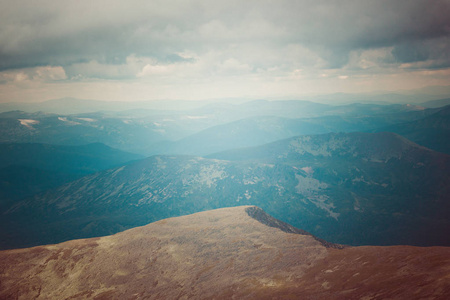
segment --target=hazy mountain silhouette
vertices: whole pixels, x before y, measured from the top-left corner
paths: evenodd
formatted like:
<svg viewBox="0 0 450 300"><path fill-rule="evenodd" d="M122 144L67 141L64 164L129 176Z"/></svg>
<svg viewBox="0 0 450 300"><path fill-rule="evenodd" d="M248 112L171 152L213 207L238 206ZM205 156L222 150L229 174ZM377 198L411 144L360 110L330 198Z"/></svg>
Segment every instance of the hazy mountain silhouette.
<svg viewBox="0 0 450 300"><path fill-rule="evenodd" d="M419 120L403 123L394 125L380 129L381 130L395 132L421 145L425 146L434 150L450 154L450 106L447 106L431 115Z"/></svg>

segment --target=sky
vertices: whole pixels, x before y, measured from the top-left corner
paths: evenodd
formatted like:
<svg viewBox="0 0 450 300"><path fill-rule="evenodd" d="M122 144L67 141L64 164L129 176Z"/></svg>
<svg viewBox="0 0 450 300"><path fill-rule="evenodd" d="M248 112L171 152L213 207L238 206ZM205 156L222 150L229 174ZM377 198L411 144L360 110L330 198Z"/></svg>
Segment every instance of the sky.
<svg viewBox="0 0 450 300"><path fill-rule="evenodd" d="M259 0L233 1L161 0L42 1L0 0L0 102L37 102L64 97L74 97L87 99L133 101L160 99L263 98L299 98L303 95L334 93L365 93L377 91L399 91L439 85L450 85L450 0L327 0Z"/></svg>

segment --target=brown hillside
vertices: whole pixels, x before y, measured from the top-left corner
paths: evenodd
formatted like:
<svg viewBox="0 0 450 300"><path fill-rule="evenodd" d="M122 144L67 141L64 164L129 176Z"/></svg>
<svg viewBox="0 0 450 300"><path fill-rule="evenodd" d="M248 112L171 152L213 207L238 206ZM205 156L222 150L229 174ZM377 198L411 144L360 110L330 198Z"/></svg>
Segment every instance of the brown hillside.
<svg viewBox="0 0 450 300"><path fill-rule="evenodd" d="M59 244L0 252L0 299L211 299L381 299L392 298L416 299L420 298L443 299L450 294L450 248L440 247L421 248L405 246L385 247L351 247L345 248L319 240L305 232L268 216L260 209L253 207L236 207L215 210L164 220L107 237L71 241Z"/></svg>

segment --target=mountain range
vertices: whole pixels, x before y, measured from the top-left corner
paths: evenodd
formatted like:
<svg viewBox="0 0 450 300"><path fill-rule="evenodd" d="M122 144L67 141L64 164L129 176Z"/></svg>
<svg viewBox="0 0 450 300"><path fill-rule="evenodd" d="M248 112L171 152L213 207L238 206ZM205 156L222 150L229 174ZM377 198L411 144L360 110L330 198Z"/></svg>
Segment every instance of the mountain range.
<svg viewBox="0 0 450 300"><path fill-rule="evenodd" d="M390 105L358 104L333 106L305 101L268 101L260 100L238 104L210 103L200 107L193 106L191 109L163 110L130 109L122 111L109 111L73 114L69 115L44 112L27 113L22 111L13 111L0 113L0 143L39 143L76 146L99 142L120 150L148 156L158 154L180 154L201 156L217 152L243 147L256 146L294 136L338 132L376 131L380 129L408 122L414 122L437 113L441 108L424 108L419 106L394 104Z"/></svg>
<svg viewBox="0 0 450 300"><path fill-rule="evenodd" d="M390 133L334 133L296 137L257 147L219 153L206 158L190 156L155 156L120 167L89 175L55 189L18 202L2 213L2 248L12 248L59 242L70 239L105 235L165 218L221 207L243 205L258 205L274 216L332 242L355 245L385 245L404 244L425 246L436 245L449 246L450 240L445 228L449 228L450 216L450 156L420 146L398 135Z"/></svg>

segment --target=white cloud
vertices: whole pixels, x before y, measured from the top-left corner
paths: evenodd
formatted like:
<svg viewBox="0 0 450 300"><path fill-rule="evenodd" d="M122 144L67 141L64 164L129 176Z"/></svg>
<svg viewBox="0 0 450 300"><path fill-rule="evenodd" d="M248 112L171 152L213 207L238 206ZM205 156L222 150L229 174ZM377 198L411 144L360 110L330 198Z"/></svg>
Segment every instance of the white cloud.
<svg viewBox="0 0 450 300"><path fill-rule="evenodd" d="M0 72L0 82L6 83L19 84L23 84L33 82L48 82L59 81L67 79L65 71L61 66L51 67L53 66L41 66L43 67L28 68L15 70L11 70Z"/></svg>
<svg viewBox="0 0 450 300"><path fill-rule="evenodd" d="M61 66L51 67L53 66L45 66L43 67L38 67L34 69L35 74L32 75L33 79L37 79L47 81L54 81L63 80L67 78L65 71Z"/></svg>
<svg viewBox="0 0 450 300"><path fill-rule="evenodd" d="M385 89L395 73L401 79L399 86L405 86L408 79L412 87L416 87L422 75L421 85L430 84L430 75L416 72L450 68L450 18L450 2L443 0L430 1L422 0L399 1L381 0L340 1L308 0L250 0L246 1L158 0L153 1L135 0L125 1L113 0L81 1L24 0L0 2L0 71L0 82L3 90L20 94L20 88L40 88L35 94L27 92L26 97L42 97L46 89L48 97L65 92L70 96L91 91L92 97L102 94L142 97L204 97L260 93L256 96L292 94L315 90L336 92L350 89L353 83L355 89ZM445 76L433 76L434 80L445 83ZM372 83L365 82L363 78L378 78Z"/></svg>
<svg viewBox="0 0 450 300"><path fill-rule="evenodd" d="M142 71L137 74L137 77L158 76L162 76L173 75L177 68L174 64L168 65L148 64L143 67Z"/></svg>

